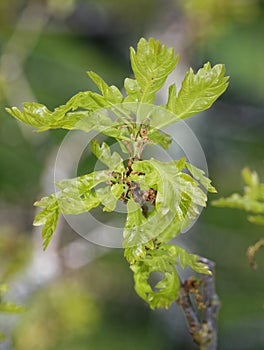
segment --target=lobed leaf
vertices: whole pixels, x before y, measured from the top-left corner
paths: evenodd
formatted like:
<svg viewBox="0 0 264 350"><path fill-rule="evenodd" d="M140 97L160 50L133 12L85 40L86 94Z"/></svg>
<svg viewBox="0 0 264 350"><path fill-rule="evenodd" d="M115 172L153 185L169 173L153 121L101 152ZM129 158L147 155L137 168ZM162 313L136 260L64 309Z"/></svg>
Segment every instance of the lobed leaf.
<svg viewBox="0 0 264 350"><path fill-rule="evenodd" d="M217 191L213 185L212 187L211 181L210 179L206 177L204 171L187 162L186 161L186 166L187 168L190 172L193 177L200 182L205 189L212 193L217 193Z"/></svg>
<svg viewBox="0 0 264 350"><path fill-rule="evenodd" d="M171 85L169 89L169 95L167 105L167 109L174 113L175 117L170 120L168 125L180 120L181 120L205 110L211 107L214 102L222 95L227 88L229 77L225 77L225 70L224 65L218 64L212 67L208 61L195 75L191 67L183 80L181 88L178 94L177 94L175 85Z"/></svg>
<svg viewBox="0 0 264 350"><path fill-rule="evenodd" d="M249 197L240 195L235 193L230 196L226 198L221 198L217 200L212 201L212 205L219 207L224 207L235 208L244 210L248 212L257 213L264 213L264 203L262 203Z"/></svg>
<svg viewBox="0 0 264 350"><path fill-rule="evenodd" d="M44 225L42 232L44 250L46 249L56 229L60 213L69 214L80 214L86 212L99 205L101 202L96 192L92 192L92 188L101 183L110 181L111 177L111 173L108 171L100 171L72 179L69 179L57 182L56 184L61 190L61 191L44 198L34 203L34 205L43 208L36 216L33 225L38 226Z"/></svg>
<svg viewBox="0 0 264 350"><path fill-rule="evenodd" d="M125 171L125 166L124 168L123 160L120 155L116 152L111 153L110 147L109 147L104 141L100 147L100 145L98 140L92 140L91 143L91 149L95 156L110 169L114 171L123 172Z"/></svg>
<svg viewBox="0 0 264 350"><path fill-rule="evenodd" d="M168 48L160 43L160 41L155 41L152 37L148 41L142 37L138 43L136 52L131 46L130 53L131 64L137 83L130 80L126 82L126 90L130 97L129 99L139 102L146 103L153 103L155 99L155 94L164 84L168 76L174 69L178 61L178 57L174 57L174 52L173 48ZM141 94L139 94L139 86L141 90Z"/></svg>
<svg viewBox="0 0 264 350"><path fill-rule="evenodd" d="M104 206L103 211L109 212L113 211L116 207L117 202L121 196L124 190L123 185L121 184L115 184L112 186L107 186L97 189L96 192L97 197L99 200Z"/></svg>
<svg viewBox="0 0 264 350"><path fill-rule="evenodd" d="M178 275L174 265L176 262L174 258L170 256L169 251L163 250L150 250L145 258L130 266L134 273L135 289L139 296L149 304L152 309L159 308L168 308L171 304L171 303L177 299L180 283ZM163 274L163 279L157 283L154 291L149 283L149 278L152 272L159 272Z"/></svg>
<svg viewBox="0 0 264 350"><path fill-rule="evenodd" d="M189 266L194 270L199 273L204 274L212 274L212 273L209 269L208 265L207 265L203 263L199 260L201 258L197 255L188 253L184 248L174 245L166 245L165 247L169 250L171 254L174 258L179 259L180 265L181 263L182 268L187 268L185 267Z"/></svg>
<svg viewBox="0 0 264 350"><path fill-rule="evenodd" d="M94 72L90 71L86 73L89 75L89 76L97 86L101 92L105 100L111 104L118 104L122 102L124 97L120 91L116 86L112 85L113 86L108 86L106 82L97 74Z"/></svg>
<svg viewBox="0 0 264 350"><path fill-rule="evenodd" d="M178 161L166 162L161 162L151 158L150 160L146 160L134 163L132 167L134 171L145 173L145 180L149 186L155 188L157 191L156 204L157 211L161 213L164 216L170 212L177 216L177 220L183 222L188 218L194 218L198 212L197 206L205 206L207 198L203 191L199 188L199 184L187 174L186 174L181 171L185 168L186 162L184 158Z"/></svg>

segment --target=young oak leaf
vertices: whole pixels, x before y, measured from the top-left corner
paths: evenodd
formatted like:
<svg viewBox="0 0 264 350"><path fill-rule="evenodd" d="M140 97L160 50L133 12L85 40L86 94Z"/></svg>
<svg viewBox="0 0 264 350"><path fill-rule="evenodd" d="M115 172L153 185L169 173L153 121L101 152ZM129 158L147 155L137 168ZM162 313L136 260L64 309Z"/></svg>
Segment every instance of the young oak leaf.
<svg viewBox="0 0 264 350"><path fill-rule="evenodd" d="M178 94L177 94L175 85L171 85L169 89L169 95L167 105L167 109L175 114L175 117L167 121L167 125L171 124L177 121L188 117L210 108L215 101L222 95L227 88L229 77L225 76L225 69L224 65L218 64L212 67L208 61L195 75L191 67L183 80L181 88Z"/></svg>
<svg viewBox="0 0 264 350"><path fill-rule="evenodd" d="M175 245L164 245L164 249L167 249L170 253L175 259L179 259L180 265L181 263L182 268L187 268L185 267L189 266L194 270L199 273L204 274L212 274L208 266L200 261L199 262L200 257L198 255L192 254L187 251L183 248Z"/></svg>
<svg viewBox="0 0 264 350"><path fill-rule="evenodd" d="M111 150L109 146L104 142L100 145L98 140L93 139L91 142L91 149L95 156L110 169L114 171L123 172L125 171L125 166L124 168L123 160L120 155L116 152L113 152L111 155Z"/></svg>
<svg viewBox="0 0 264 350"><path fill-rule="evenodd" d="M44 104L25 102L23 105L24 107L22 111L15 107L9 108L5 108L7 112L17 119L25 123L33 126L37 128L37 131L44 131L49 129L58 128L73 129L80 120L85 116L87 116L87 113L83 114L77 113L67 113L73 111L79 108L83 109L87 109L89 111L94 111L98 109L102 108L95 100L91 92L87 91L88 92L80 92L74 96L64 105L57 107L52 113Z"/></svg>
<svg viewBox="0 0 264 350"><path fill-rule="evenodd" d="M132 68L137 82L130 80L126 80L126 89L130 96L134 96L136 101L138 100L143 103L153 103L155 99L155 94L164 84L168 76L174 69L178 60L178 56L174 58L174 52L173 48L168 48L160 43L160 41L155 41L152 37L148 41L142 37L138 43L136 52L131 46L130 51L130 56ZM141 90L141 94L139 94L139 86Z"/></svg>
<svg viewBox="0 0 264 350"><path fill-rule="evenodd" d="M108 212L114 211L116 207L117 202L120 198L124 190L124 188L122 184L115 184L111 186L112 187L108 186L102 187L96 190L96 193L97 197L104 206L103 211Z"/></svg>
<svg viewBox="0 0 264 350"><path fill-rule="evenodd" d="M96 172L72 179L63 180L56 183L57 187L62 190L43 198L33 204L42 208L43 208L36 216L33 223L34 226L39 226L44 225L42 232L44 250L46 249L56 229L60 213L67 214L79 214L86 212L99 205L101 202L96 193L92 191L92 188L101 183L110 181L111 175L109 171L103 171L99 172Z"/></svg>
<svg viewBox="0 0 264 350"><path fill-rule="evenodd" d="M131 265L130 268L134 273L135 289L139 296L149 304L152 309L165 307L168 308L177 298L180 285L179 277L175 268L176 261L169 251L160 249L162 250L150 250L145 257L145 258ZM163 279L155 285L154 290L149 283L150 274L154 272L158 272L163 274Z"/></svg>
<svg viewBox="0 0 264 350"><path fill-rule="evenodd" d="M219 207L226 207L240 209L253 214L264 214L264 184L260 182L257 172L252 172L247 168L242 169L242 177L245 183L244 190L244 194L242 195L235 193L225 198L221 198L212 202L213 205ZM261 224L264 222L264 218L260 215L253 216L248 216L248 220L254 223Z"/></svg>
<svg viewBox="0 0 264 350"><path fill-rule="evenodd" d="M134 273L135 289L139 296L148 303L152 309L165 307L167 308L177 299L180 286L180 283L177 271L175 267L179 261L183 268L189 266L198 273L207 274L211 274L211 272L206 264L199 261L199 256L189 253L183 248L173 245L161 244L160 244L158 249L148 249L145 255L142 254L142 258L132 263L130 267ZM163 274L163 279L158 282L153 289L149 282L150 275L154 272L158 272Z"/></svg>
<svg viewBox="0 0 264 350"><path fill-rule="evenodd" d="M88 75L97 86L101 92L103 97L107 101L111 104L118 104L122 102L124 98L122 94L119 89L115 86L114 85L110 86L108 86L106 82L97 74L94 72L91 71L87 72Z"/></svg>
<svg viewBox="0 0 264 350"><path fill-rule="evenodd" d="M196 167L188 162L186 162L186 167L194 178L201 183L202 186L208 191L212 193L217 193L217 191L213 185L212 187L211 181L210 179L206 177L204 171Z"/></svg>
<svg viewBox="0 0 264 350"><path fill-rule="evenodd" d="M182 172L186 165L186 162L184 158L178 161L165 162L161 162L151 158L150 160L146 160L134 163L133 166L134 171L145 173L145 180L148 184L150 188L152 187L157 190L157 195L155 205L157 209L162 215L166 215L170 211L178 215L178 221L185 221L187 216L188 217L193 219L198 212L197 206L205 206L207 198L204 192L199 188L199 184L192 178L189 175Z"/></svg>

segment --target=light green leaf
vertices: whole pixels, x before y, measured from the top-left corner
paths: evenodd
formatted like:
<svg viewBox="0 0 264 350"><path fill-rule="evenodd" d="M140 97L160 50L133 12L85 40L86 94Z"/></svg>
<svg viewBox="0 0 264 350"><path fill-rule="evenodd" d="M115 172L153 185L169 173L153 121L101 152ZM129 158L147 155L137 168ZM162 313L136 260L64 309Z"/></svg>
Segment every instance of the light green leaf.
<svg viewBox="0 0 264 350"><path fill-rule="evenodd" d="M5 108L7 112L17 119L21 120L25 123L36 127L38 132L49 130L47 129L62 128L69 130L77 129L87 132L94 130L110 136L122 139L129 139L124 134L124 130L119 130L120 125L120 121L125 122L122 117L114 121L110 118L108 109L112 109L122 114L123 112L119 104L115 105L113 101L113 97L110 93L105 97L95 93L89 91L85 92L81 92L73 97L64 105L57 108L52 112L44 105L37 103L24 103L24 107L22 111L15 107L9 108ZM113 94L117 93L113 87L108 87ZM121 101L120 99L116 98L117 103Z"/></svg>
<svg viewBox="0 0 264 350"><path fill-rule="evenodd" d="M223 94L228 85L228 77L224 76L225 72L224 65L218 64L213 67L212 68L208 61L195 75L191 68L184 78L180 91L176 97L176 88L174 85L170 86L167 107L167 109L175 114L175 118L171 119L167 125L171 124L177 121L188 117L210 108L217 98Z"/></svg>
<svg viewBox="0 0 264 350"><path fill-rule="evenodd" d="M93 97L93 93L89 92L81 92L72 97L66 104L61 106L57 108L52 112L45 106L43 104L27 102L23 104L24 108L22 112L17 107L7 108L6 109L7 112L17 119L22 121L27 124L37 127L37 131L43 131L54 128L74 129L76 125L83 117L89 115L86 113L68 113L69 111L73 111L79 108L83 109L87 109L89 111L94 111L98 109L102 108Z"/></svg>
<svg viewBox="0 0 264 350"><path fill-rule="evenodd" d="M72 179L63 180L56 183L57 187L61 189L61 191L43 198L33 204L44 209L36 215L33 225L36 226L44 225L42 232L44 250L46 249L56 229L60 213L69 214L80 214L88 211L100 204L100 200L95 192L92 191L92 188L101 183L110 181L112 174L108 171L99 171Z"/></svg>
<svg viewBox="0 0 264 350"><path fill-rule="evenodd" d="M100 183L108 183L112 175L111 171L107 170L102 170L100 171L96 171L92 173L83 175L75 178L62 180L57 182L56 181L56 186L61 190L67 192L75 191L77 187L80 194L84 193L88 190L90 190Z"/></svg>
<svg viewBox="0 0 264 350"><path fill-rule="evenodd" d="M171 136L168 134L159 132L158 130L152 129L148 132L148 138L155 144L160 144L164 149L168 149L169 145L171 144L172 140Z"/></svg>
<svg viewBox="0 0 264 350"><path fill-rule="evenodd" d="M185 249L178 246L172 245L165 245L164 248L168 249L170 253L175 259L179 259L179 261L181 264L182 268L187 268L185 267L189 266L194 270L199 273L204 274L212 274L208 266L200 261L199 262L200 257L194 254L192 254L188 253Z"/></svg>
<svg viewBox="0 0 264 350"><path fill-rule="evenodd" d="M186 162L184 158L178 161L165 162L161 162L151 158L150 160L139 161L133 164L133 170L137 172L145 173L145 180L149 186L155 188L157 191L156 204L157 211L161 213L163 216L167 215L170 211L176 215L177 215L177 220L184 222L187 218L194 218L199 211L198 210L197 206L205 206L207 198L203 191L199 188L199 184L192 178L189 175L182 172L185 166Z"/></svg>
<svg viewBox="0 0 264 350"><path fill-rule="evenodd" d="M123 160L120 155L116 152L111 153L110 147L109 147L104 141L100 147L100 145L98 140L92 140L91 143L91 149L92 151L98 159L106 165L108 166L108 168L114 171L123 172L125 171L125 166L124 168Z"/></svg>
<svg viewBox="0 0 264 350"><path fill-rule="evenodd" d="M259 185L259 183L260 183L258 174L254 171L251 171L249 168L245 167L242 171L242 177L246 185L247 185L251 187L255 187Z"/></svg>
<svg viewBox="0 0 264 350"><path fill-rule="evenodd" d="M219 207L225 207L241 209L247 212L250 212L256 214L264 214L264 184L260 182L258 174L255 172L251 172L250 168L244 168L242 171L242 177L246 185L244 188L244 195L237 194L235 193L230 196L226 198L221 198L212 202L213 205ZM247 217L249 221L255 224L263 225L264 221L263 216L259 215Z"/></svg>
<svg viewBox="0 0 264 350"><path fill-rule="evenodd" d="M52 237L52 236L56 229L60 213L59 205L57 200L55 194L51 195L52 196L42 198L40 201L34 203L35 206L39 206L45 209L43 209L43 210L36 215L33 224L35 226L39 226L44 225L43 230L42 228L43 247L44 251L46 249Z"/></svg>
<svg viewBox="0 0 264 350"><path fill-rule="evenodd" d="M248 212L256 213L264 213L264 203L258 202L258 201L245 196L241 196L241 195L234 193L236 194L233 194L229 197L225 198L221 198L217 200L212 201L212 205L219 207L224 207L235 208L244 210Z"/></svg>
<svg viewBox="0 0 264 350"><path fill-rule="evenodd" d="M151 250L155 249L155 245L154 240L151 240L143 244L141 243L137 245L130 246L125 248L124 253L124 255L127 260L130 264L133 264L138 261L143 259L146 255L149 250Z"/></svg>
<svg viewBox="0 0 264 350"><path fill-rule="evenodd" d="M140 102L142 93L141 90L141 89L137 81L138 80L127 78L126 78L124 82L124 85L127 95L126 99L125 97L125 102Z"/></svg>
<svg viewBox="0 0 264 350"><path fill-rule="evenodd" d="M175 259L171 256L169 251L160 249L162 250L150 250L145 257L145 258L130 266L134 273L135 289L139 296L149 304L152 309L159 308L167 308L177 299L180 283L178 275L174 265L176 263ZM159 272L163 274L163 279L157 283L154 291L149 283L149 278L152 272Z"/></svg>
<svg viewBox="0 0 264 350"><path fill-rule="evenodd" d="M264 225L264 216L263 216L257 215L259 216L249 216L248 219L250 222L258 225Z"/></svg>
<svg viewBox="0 0 264 350"><path fill-rule="evenodd" d="M136 52L131 46L130 51L130 56L132 68L137 82L141 90L140 102L149 103L153 103L155 99L155 94L164 84L168 76L174 69L177 63L178 57L174 58L174 52L173 48L168 48L160 43L160 41L155 41L152 37L148 41L142 37L138 43ZM137 101L139 97L138 88L136 84L131 81L127 81L126 84L127 93L132 95L132 100Z"/></svg>
<svg viewBox="0 0 264 350"><path fill-rule="evenodd" d="M123 185L121 184L113 184L115 185L103 187L96 190L97 197L104 206L103 211L109 212L113 211L116 207L117 202L120 198L124 190Z"/></svg>
<svg viewBox="0 0 264 350"><path fill-rule="evenodd" d="M15 314L24 312L26 311L25 307L18 305L14 303L5 302L1 302L0 305L0 312L9 313L15 313Z"/></svg>
<svg viewBox="0 0 264 350"><path fill-rule="evenodd" d="M139 204L132 199L127 201L127 217L123 233L124 239L123 244L123 248L135 246L146 243L152 238L152 231L149 231L148 226L149 228L149 223L147 219L143 216L142 210Z"/></svg>
<svg viewBox="0 0 264 350"><path fill-rule="evenodd" d="M97 86L101 92L106 101L109 101L109 103L114 104L118 104L122 102L123 100L123 96L119 89L115 86L108 86L104 80L97 74L91 71L87 72L87 73L89 76Z"/></svg>
<svg viewBox="0 0 264 350"><path fill-rule="evenodd" d="M192 176L202 184L204 188L210 192L215 193L217 193L217 190L212 186L211 181L210 179L206 177L204 171L187 162L186 161L186 166L187 168L190 172Z"/></svg>

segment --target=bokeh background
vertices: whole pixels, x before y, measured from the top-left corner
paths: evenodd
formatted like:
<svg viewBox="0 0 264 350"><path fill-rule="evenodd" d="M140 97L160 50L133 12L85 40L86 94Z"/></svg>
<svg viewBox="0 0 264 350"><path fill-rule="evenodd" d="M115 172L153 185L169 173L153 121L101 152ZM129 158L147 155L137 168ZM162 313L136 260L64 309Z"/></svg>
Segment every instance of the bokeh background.
<svg viewBox="0 0 264 350"><path fill-rule="evenodd" d="M95 0L0 0L0 247L0 282L8 282L10 289L8 298L24 304L28 311L20 316L1 316L1 327L7 336L0 349L31 350L75 350L128 349L148 350L197 349L190 338L181 309L174 305L167 311L150 311L134 292L132 275L120 249L109 249L95 245L79 237L61 220L56 237L45 254L41 252L40 231L31 227L35 211L31 204L47 191L47 178L51 173L58 148L66 133L58 129L41 134L34 133L31 128L15 121L4 110L4 106L21 106L23 101L36 101L44 103L51 109L63 103L80 90L96 89L85 74L87 70L97 71L109 83L121 87L124 77L132 75L129 60L129 46L135 46L139 38L152 36L173 47L181 55L175 80L179 82L190 65L196 69L209 60L214 64L223 62L231 79L230 87L211 110L192 118L188 123L201 143L206 156L210 175L221 196L242 190L240 171L246 165L255 170L264 178L264 3L259 0ZM235 210L214 208L209 204L193 228L178 239L191 250L215 261L217 290L222 304L219 317L219 349L264 350L264 253L258 253L259 270L253 271L249 268L245 253L247 248L263 235L263 229L248 224L245 214ZM166 99L161 93L159 100Z"/></svg>

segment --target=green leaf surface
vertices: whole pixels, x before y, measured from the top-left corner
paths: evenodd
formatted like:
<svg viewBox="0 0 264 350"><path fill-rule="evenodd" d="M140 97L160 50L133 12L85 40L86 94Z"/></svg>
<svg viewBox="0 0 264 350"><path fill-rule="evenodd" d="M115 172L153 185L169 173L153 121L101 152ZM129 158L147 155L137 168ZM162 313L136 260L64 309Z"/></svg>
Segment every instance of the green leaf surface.
<svg viewBox="0 0 264 350"><path fill-rule="evenodd" d="M148 137L154 144L158 144L162 146L164 149L168 149L171 143L172 143L172 139L170 135L168 134L159 132L158 130L153 129L148 132Z"/></svg>
<svg viewBox="0 0 264 350"><path fill-rule="evenodd" d="M139 204L132 199L127 201L127 217L123 233L124 239L123 243L123 247L131 247L146 243L153 238L153 232L149 229L151 226L148 220L144 216L141 208Z"/></svg>
<svg viewBox="0 0 264 350"><path fill-rule="evenodd" d="M260 182L258 174L254 171L252 171L248 168L244 168L242 171L242 177L245 183L244 190L244 194L242 195L235 193L230 196L225 198L221 198L212 202L213 205L219 207L224 207L240 209L253 214L264 214L264 184ZM260 215L252 215L248 216L248 220L252 223L260 225L264 225L264 216Z"/></svg>
<svg viewBox="0 0 264 350"><path fill-rule="evenodd" d="M124 87L126 91L127 95L125 99L125 102L140 102L142 94L140 85L139 84L136 79L126 78L124 81Z"/></svg>
<svg viewBox="0 0 264 350"><path fill-rule="evenodd" d="M52 112L45 106L43 104L26 102L23 105L24 107L22 111L15 107L9 108L5 108L7 112L17 119L25 123L33 126L37 128L37 131L43 131L54 128L59 128L72 129L76 128L76 124L85 116L87 116L87 111L85 114L81 113L72 113L66 114L70 111L73 111L79 108L83 109L87 109L89 111L94 111L103 107L93 98L93 93L89 92L81 92L72 97L66 104L61 106L57 108Z"/></svg>
<svg viewBox="0 0 264 350"><path fill-rule="evenodd" d="M38 226L44 225L42 232L44 250L46 249L51 239L54 232L55 232L60 213L67 214L80 214L88 211L100 204L100 200L95 192L91 189L100 183L109 182L111 177L111 172L107 171L99 171L90 174L75 178L60 181L56 183L57 187L61 189L61 191L43 198L33 204L44 209L36 215L33 225Z"/></svg>
<svg viewBox="0 0 264 350"><path fill-rule="evenodd" d="M214 102L222 95L227 88L228 84L228 77L225 76L225 70L224 65L218 64L213 67L208 62L195 74L191 68L184 78L179 92L177 95L175 85L171 85L167 104L167 109L175 114L175 118L170 121L171 124L178 120L181 120L205 110L211 107Z"/></svg>
<svg viewBox="0 0 264 350"><path fill-rule="evenodd" d="M96 192L97 197L102 204L104 205L103 211L109 212L113 211L116 207L117 202L121 196L124 190L123 185L121 184L114 184L112 187L108 186L97 189Z"/></svg>
<svg viewBox="0 0 264 350"><path fill-rule="evenodd" d="M206 177L204 171L187 162L186 161L186 166L187 168L190 172L193 177L200 182L205 189L212 193L217 193L217 190L212 186L211 181L210 179Z"/></svg>
<svg viewBox="0 0 264 350"><path fill-rule="evenodd" d="M131 46L130 51L130 56L132 68L137 82L137 84L130 81L132 80L126 81L126 91L133 96L134 100L144 103L153 103L155 99L155 94L164 84L168 76L174 69L177 63L178 57L174 58L174 52L173 48L168 48L160 43L160 41L155 41L152 37L148 41L142 37L138 43L136 52ZM141 90L141 94L139 97L138 89L138 85Z"/></svg>
<svg viewBox="0 0 264 350"><path fill-rule="evenodd" d="M264 213L264 203L259 202L256 200L252 200L251 198L243 196L240 195L235 193L230 196L226 198L221 198L212 202L213 205L219 207L224 207L235 208L244 210L248 212L259 213Z"/></svg>
<svg viewBox="0 0 264 350"><path fill-rule="evenodd" d="M114 171L123 172L125 171L123 160L120 155L117 152L113 152L111 155L111 150L109 146L108 146L104 141L100 147L100 145L98 140L92 140L91 143L91 149L95 156L110 169Z"/></svg>
<svg viewBox="0 0 264 350"><path fill-rule="evenodd" d="M145 173L145 180L151 189L151 186L157 190L156 205L157 211L164 215L165 215L170 211L178 215L178 220L183 221L188 217L193 219L198 211L197 206L205 206L207 198L204 192L199 188L199 184L190 176L182 172L186 165L186 162L184 158L178 161L162 162L151 158L150 160L141 161L133 163L133 170L139 172Z"/></svg>
<svg viewBox="0 0 264 350"><path fill-rule="evenodd" d="M118 104L122 102L123 100L123 96L119 89L115 86L114 85L110 86L108 86L106 82L97 74L94 72L90 71L86 73L89 75L89 76L97 86L101 92L103 97L105 98L105 100L112 104Z"/></svg>
<svg viewBox="0 0 264 350"><path fill-rule="evenodd" d="M212 274L207 265L198 260L201 258L198 255L192 254L188 252L183 248L175 245L166 245L165 247L170 251L171 255L177 259L179 259L180 265L181 263L182 268L187 268L185 267L189 266L194 270L199 273L204 274Z"/></svg>
<svg viewBox="0 0 264 350"><path fill-rule="evenodd" d="M176 262L174 258L170 255L169 251L163 250L151 250L144 259L130 266L134 273L135 289L139 296L149 304L152 309L159 308L167 308L177 299L180 283L178 275L174 265ZM163 274L163 279L155 285L154 291L149 283L149 279L152 272L159 272Z"/></svg>

